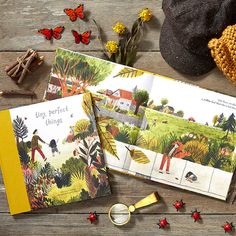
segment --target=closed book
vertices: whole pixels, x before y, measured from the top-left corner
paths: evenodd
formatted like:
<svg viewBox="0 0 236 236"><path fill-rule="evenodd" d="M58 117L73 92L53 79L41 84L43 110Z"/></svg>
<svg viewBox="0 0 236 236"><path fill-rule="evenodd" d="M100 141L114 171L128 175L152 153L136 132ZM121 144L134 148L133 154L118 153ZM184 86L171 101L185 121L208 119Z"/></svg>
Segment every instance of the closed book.
<svg viewBox="0 0 236 236"><path fill-rule="evenodd" d="M2 111L0 113L0 156L1 168L10 210L12 215L33 210L79 201L91 199L111 194L103 155L95 121L90 93L84 94L60 99Z"/></svg>

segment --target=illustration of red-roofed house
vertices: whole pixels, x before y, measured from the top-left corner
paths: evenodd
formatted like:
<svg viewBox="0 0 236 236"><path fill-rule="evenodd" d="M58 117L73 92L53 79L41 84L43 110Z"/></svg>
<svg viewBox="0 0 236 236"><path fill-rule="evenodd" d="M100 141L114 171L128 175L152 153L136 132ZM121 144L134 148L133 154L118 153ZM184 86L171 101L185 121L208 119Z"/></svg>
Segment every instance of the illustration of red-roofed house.
<svg viewBox="0 0 236 236"><path fill-rule="evenodd" d="M117 90L111 93L110 92L110 91L106 94L108 97L106 101L106 104L108 104L112 106L113 108L117 107L123 110L134 110L135 108L136 103L134 99L133 98L133 92L121 89L117 89Z"/></svg>

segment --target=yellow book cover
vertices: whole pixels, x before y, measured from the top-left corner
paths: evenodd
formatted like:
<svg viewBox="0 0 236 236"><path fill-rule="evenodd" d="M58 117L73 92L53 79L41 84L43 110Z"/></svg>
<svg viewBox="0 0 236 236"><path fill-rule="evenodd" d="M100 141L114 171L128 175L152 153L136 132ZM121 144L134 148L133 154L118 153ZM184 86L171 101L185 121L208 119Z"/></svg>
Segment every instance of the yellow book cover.
<svg viewBox="0 0 236 236"><path fill-rule="evenodd" d="M11 215L51 206L55 206L78 201L109 195L110 191L103 153L101 147L92 106L91 97L90 92L85 94L27 106L6 110L0 112L0 163Z"/></svg>

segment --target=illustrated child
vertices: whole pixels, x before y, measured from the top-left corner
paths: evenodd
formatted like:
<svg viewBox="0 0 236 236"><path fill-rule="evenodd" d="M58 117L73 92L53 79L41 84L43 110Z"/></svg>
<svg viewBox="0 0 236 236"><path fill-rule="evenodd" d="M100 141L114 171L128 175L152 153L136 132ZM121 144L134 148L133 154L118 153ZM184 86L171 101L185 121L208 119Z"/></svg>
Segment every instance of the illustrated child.
<svg viewBox="0 0 236 236"><path fill-rule="evenodd" d="M169 174L170 162L172 157L181 158L183 158L187 156L190 156L190 153L188 152L184 152L183 149L184 145L181 142L177 141L176 141L166 148L165 153L163 155L161 164L158 172L163 174L163 168L166 162L167 162L166 169L166 174Z"/></svg>
<svg viewBox="0 0 236 236"><path fill-rule="evenodd" d="M38 152L42 157L44 160L45 162L47 159L44 154L42 150L39 146L39 141L43 143L47 143L41 139L38 135L38 130L36 130L38 129L34 130L33 135L31 142L31 159L33 163L35 160L35 151L39 151Z"/></svg>
<svg viewBox="0 0 236 236"><path fill-rule="evenodd" d="M49 146L51 149L53 157L56 155L53 153L57 152L59 155L60 153L57 147L57 141L56 143L55 139L52 139L49 144Z"/></svg>

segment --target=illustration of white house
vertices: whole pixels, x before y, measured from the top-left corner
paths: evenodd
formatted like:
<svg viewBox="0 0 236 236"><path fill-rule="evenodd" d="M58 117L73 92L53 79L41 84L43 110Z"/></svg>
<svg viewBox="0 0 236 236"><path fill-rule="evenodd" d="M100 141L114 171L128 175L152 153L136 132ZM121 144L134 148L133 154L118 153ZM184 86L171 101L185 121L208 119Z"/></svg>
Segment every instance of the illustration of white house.
<svg viewBox="0 0 236 236"><path fill-rule="evenodd" d="M113 106L113 108L117 107L123 110L134 110L135 108L136 103L134 99L133 98L133 92L121 89L117 89L119 90L113 91L115 92L107 91L106 95L108 96L106 100L106 105L108 104L112 106Z"/></svg>

